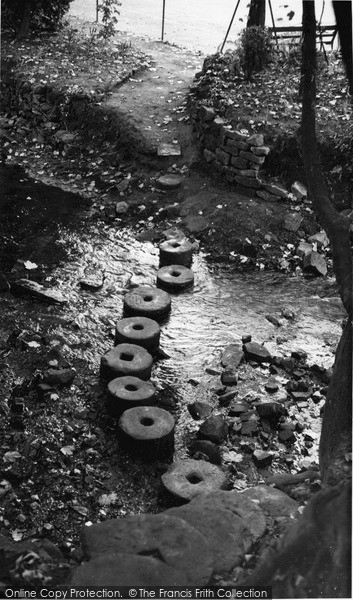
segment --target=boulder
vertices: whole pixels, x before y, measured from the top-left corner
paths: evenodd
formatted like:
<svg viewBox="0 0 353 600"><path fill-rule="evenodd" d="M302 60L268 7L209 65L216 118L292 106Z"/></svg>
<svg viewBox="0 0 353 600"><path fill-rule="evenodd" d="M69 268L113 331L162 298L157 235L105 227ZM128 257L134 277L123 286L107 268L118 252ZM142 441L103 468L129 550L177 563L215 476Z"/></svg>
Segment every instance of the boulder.
<svg viewBox="0 0 353 600"><path fill-rule="evenodd" d="M157 515L151 514L134 515L120 519L113 519L89 526L85 526L82 533L82 544L86 558L94 558L103 554L130 554L158 558L167 565L186 574L189 585L206 585L210 579L213 571L213 553L208 543L202 534L182 519L162 513Z"/></svg>
<svg viewBox="0 0 353 600"><path fill-rule="evenodd" d="M308 238L308 241L313 244L315 243L319 249L326 248L329 244L330 242L328 237L325 231L321 231L313 235Z"/></svg>

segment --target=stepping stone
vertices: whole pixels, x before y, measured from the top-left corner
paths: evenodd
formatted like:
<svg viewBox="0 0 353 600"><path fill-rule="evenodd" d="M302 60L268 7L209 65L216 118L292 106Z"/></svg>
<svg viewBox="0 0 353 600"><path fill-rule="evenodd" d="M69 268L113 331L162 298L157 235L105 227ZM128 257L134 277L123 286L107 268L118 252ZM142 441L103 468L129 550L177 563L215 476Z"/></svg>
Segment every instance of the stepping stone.
<svg viewBox="0 0 353 600"><path fill-rule="evenodd" d="M187 459L178 461L172 464L161 478L164 486L171 494L180 500L185 501L189 501L197 495L224 488L227 483L227 478L224 472L217 466L204 461L200 461L192 459Z"/></svg>
<svg viewBox="0 0 353 600"><path fill-rule="evenodd" d="M181 178L176 175L169 174L171 175L166 175L159 177L156 181L157 186L162 189L169 190L175 190L179 188L181 184Z"/></svg>
<svg viewBox="0 0 353 600"><path fill-rule="evenodd" d="M167 411L159 407L147 406L137 406L126 410L119 419L119 437L121 446L130 453L147 461L159 459L164 459L170 456L174 448L174 433L175 421L172 415Z"/></svg>
<svg viewBox="0 0 353 600"><path fill-rule="evenodd" d="M283 492L270 486L260 485L247 489L240 494L245 497L248 501L251 500L257 504L264 512L272 517L284 516L285 517L295 517L299 507L298 503Z"/></svg>
<svg viewBox="0 0 353 600"><path fill-rule="evenodd" d="M101 358L100 369L100 378L110 381L116 377L129 375L137 377L144 380L150 379L153 361L152 357L146 349L134 344L128 344L120 344L108 352Z"/></svg>
<svg viewBox="0 0 353 600"><path fill-rule="evenodd" d="M104 553L96 557L91 561L83 563L73 571L70 581L70 585L75 587L86 586L186 586L189 582L188 575L184 572L176 569L162 561L150 556L141 556L136 554L113 553L115 554Z"/></svg>
<svg viewBox="0 0 353 600"><path fill-rule="evenodd" d="M193 246L189 241L185 239L181 240L175 238L171 239L168 239L160 244L159 249L160 266L175 265L181 265L188 267L191 265L193 253Z"/></svg>
<svg viewBox="0 0 353 600"><path fill-rule="evenodd" d="M173 264L160 268L157 273L157 286L170 292L175 292L182 291L193 286L194 282L194 275L192 270L182 265Z"/></svg>
<svg viewBox="0 0 353 600"><path fill-rule="evenodd" d="M203 535L183 519L161 513L157 515L136 515L127 517L123 519L112 519L89 527L85 526L82 535L83 550L87 558L95 557L102 554L125 553L158 558L167 565L185 574L188 579L188 584L201 586L207 584L212 576L213 568L213 553L208 543Z"/></svg>
<svg viewBox="0 0 353 600"><path fill-rule="evenodd" d="M160 321L168 315L171 309L171 297L166 291L148 286L140 286L125 295L124 300L124 316L142 316Z"/></svg>
<svg viewBox="0 0 353 600"><path fill-rule="evenodd" d="M160 328L157 322L146 317L136 316L122 319L116 323L115 336L115 345L122 343L132 343L141 346L149 351L154 351L159 347L160 335Z"/></svg>
<svg viewBox="0 0 353 600"><path fill-rule="evenodd" d="M149 381L145 381L133 376L117 377L109 382L107 390L107 407L110 414L115 417L120 417L124 411L137 406L150 406L154 404L156 390L153 384Z"/></svg>

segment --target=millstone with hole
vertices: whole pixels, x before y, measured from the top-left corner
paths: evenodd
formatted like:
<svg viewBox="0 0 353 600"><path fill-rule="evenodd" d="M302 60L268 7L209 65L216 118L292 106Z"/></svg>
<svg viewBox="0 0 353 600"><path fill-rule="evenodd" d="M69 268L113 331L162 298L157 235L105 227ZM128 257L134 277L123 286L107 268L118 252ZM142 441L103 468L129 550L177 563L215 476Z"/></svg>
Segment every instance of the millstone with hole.
<svg viewBox="0 0 353 600"><path fill-rule="evenodd" d="M117 345L121 343L131 343L139 345L151 352L153 352L158 349L160 337L160 328L157 322L148 318L140 316L136 316L134 317L124 318L116 323L115 336L115 344Z"/></svg>
<svg viewBox="0 0 353 600"><path fill-rule="evenodd" d="M148 286L140 286L125 295L124 300L124 316L142 316L154 319L160 321L168 315L171 309L171 300L170 296L166 291Z"/></svg>
<svg viewBox="0 0 353 600"><path fill-rule="evenodd" d="M131 454L139 457L147 461L166 458L173 452L174 446L174 432L175 422L173 416L167 411L158 407L148 406L139 406L125 411L119 420L119 437L121 446Z"/></svg>
<svg viewBox="0 0 353 600"><path fill-rule="evenodd" d="M123 519L112 519L89 527L85 526L82 535L82 543L84 552L87 558L93 558L103 553L119 553L136 554L142 556L149 556L162 561L168 565L186 574L190 585L206 585L210 579L213 571L213 553L204 536L188 523L181 519L161 513L156 515L150 514L129 516Z"/></svg>
<svg viewBox="0 0 353 600"><path fill-rule="evenodd" d="M116 417L121 415L125 410L138 406L150 406L154 404L155 393L156 391L154 385L149 381L145 381L137 377L131 376L125 376L116 378L110 381L107 388L107 405L108 411L111 415Z"/></svg>
<svg viewBox="0 0 353 600"><path fill-rule="evenodd" d="M193 248L190 242L186 240L179 240L175 238L164 241L160 244L159 248L160 266L162 267L168 265L182 265L188 267L190 266L192 262Z"/></svg>
<svg viewBox="0 0 353 600"><path fill-rule="evenodd" d="M222 469L215 465L202 460L187 459L174 462L162 477L162 482L164 486L170 493L181 501L187 502L198 495L224 488L227 484L227 478Z"/></svg>
<svg viewBox="0 0 353 600"><path fill-rule="evenodd" d="M83 586L183 586L188 585L189 581L187 574L162 561L149 556L141 556L137 554L115 553L113 554L106 553L101 554L90 561L83 563L74 570L69 584L76 587Z"/></svg>
<svg viewBox="0 0 353 600"><path fill-rule="evenodd" d="M157 273L157 286L171 292L181 291L188 288L193 286L194 282L194 275L191 269L181 265L171 265L160 268Z"/></svg>
<svg viewBox="0 0 353 600"><path fill-rule="evenodd" d="M130 375L138 377L141 379L146 380L150 378L153 361L152 357L147 350L138 345L130 344L120 344L101 357L100 372L101 378L110 381L116 377Z"/></svg>

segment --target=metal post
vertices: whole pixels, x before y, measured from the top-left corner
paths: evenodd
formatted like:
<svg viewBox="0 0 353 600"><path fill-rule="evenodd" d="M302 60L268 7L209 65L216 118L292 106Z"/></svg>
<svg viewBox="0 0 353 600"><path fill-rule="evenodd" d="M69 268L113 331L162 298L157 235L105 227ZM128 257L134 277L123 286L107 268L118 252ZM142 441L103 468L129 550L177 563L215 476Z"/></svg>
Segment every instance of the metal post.
<svg viewBox="0 0 353 600"><path fill-rule="evenodd" d="M269 5L271 16L273 27L275 38L277 47L277 51L279 48L279 44L276 29L274 17L272 7L271 0L268 0L269 4Z"/></svg>
<svg viewBox="0 0 353 600"><path fill-rule="evenodd" d="M98 24L99 12L99 0L96 0L96 21Z"/></svg>
<svg viewBox="0 0 353 600"><path fill-rule="evenodd" d="M224 40L220 50L220 53L222 53L226 42L230 31L236 14L240 1L241 0L238 0L230 23Z"/></svg>
<svg viewBox="0 0 353 600"><path fill-rule="evenodd" d="M163 0L162 18L162 27L161 40L163 43L164 39L164 33L165 15L165 0Z"/></svg>

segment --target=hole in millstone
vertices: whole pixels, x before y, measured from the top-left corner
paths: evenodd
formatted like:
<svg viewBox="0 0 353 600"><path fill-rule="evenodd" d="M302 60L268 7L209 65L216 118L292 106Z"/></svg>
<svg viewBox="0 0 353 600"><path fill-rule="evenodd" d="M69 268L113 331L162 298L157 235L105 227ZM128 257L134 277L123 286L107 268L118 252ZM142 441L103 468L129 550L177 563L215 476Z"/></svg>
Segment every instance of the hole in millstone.
<svg viewBox="0 0 353 600"><path fill-rule="evenodd" d="M203 478L199 475L195 473L191 473L186 475L186 479L187 479L189 483L193 484L197 484L203 481Z"/></svg>
<svg viewBox="0 0 353 600"><path fill-rule="evenodd" d="M154 423L154 419L147 417L143 417L140 421L141 424L145 426L152 426Z"/></svg>
<svg viewBox="0 0 353 600"><path fill-rule="evenodd" d="M134 330L139 331L144 329L144 326L140 324L134 324L132 328Z"/></svg>
<svg viewBox="0 0 353 600"><path fill-rule="evenodd" d="M176 248L180 246L180 243L178 242L174 242L170 243L170 246L174 248Z"/></svg>
<svg viewBox="0 0 353 600"><path fill-rule="evenodd" d="M151 302L153 300L153 296L149 295L145 296L144 296L143 300L146 302Z"/></svg>
<svg viewBox="0 0 353 600"><path fill-rule="evenodd" d="M177 277L178 277L182 274L180 273L182 272L174 270L171 272L171 276L176 278Z"/></svg>
<svg viewBox="0 0 353 600"><path fill-rule="evenodd" d="M129 391L137 391L138 389L139 388L135 385L131 384L127 384L125 387L126 390Z"/></svg>
<svg viewBox="0 0 353 600"><path fill-rule="evenodd" d="M133 354L125 352L123 352L122 354L121 352L120 359L123 361L129 361L131 362L133 360L134 356Z"/></svg>

